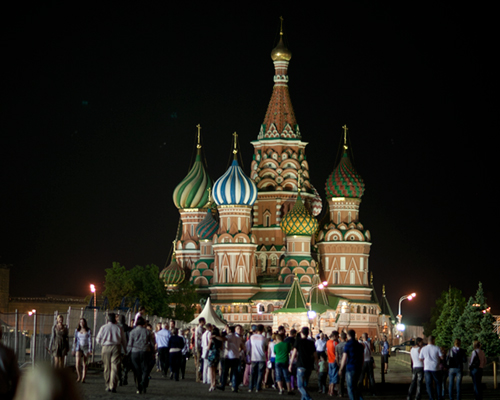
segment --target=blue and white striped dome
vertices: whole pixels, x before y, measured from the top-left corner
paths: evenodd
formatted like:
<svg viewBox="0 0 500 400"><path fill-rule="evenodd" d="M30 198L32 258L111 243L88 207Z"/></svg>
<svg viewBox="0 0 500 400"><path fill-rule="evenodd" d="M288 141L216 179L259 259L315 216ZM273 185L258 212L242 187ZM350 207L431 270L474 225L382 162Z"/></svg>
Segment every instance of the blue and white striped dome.
<svg viewBox="0 0 500 400"><path fill-rule="evenodd" d="M213 187L213 198L218 205L253 205L257 197L257 188L254 182L250 178L246 176L241 168L238 164L237 160L233 160L232 164L225 174L217 180Z"/></svg>

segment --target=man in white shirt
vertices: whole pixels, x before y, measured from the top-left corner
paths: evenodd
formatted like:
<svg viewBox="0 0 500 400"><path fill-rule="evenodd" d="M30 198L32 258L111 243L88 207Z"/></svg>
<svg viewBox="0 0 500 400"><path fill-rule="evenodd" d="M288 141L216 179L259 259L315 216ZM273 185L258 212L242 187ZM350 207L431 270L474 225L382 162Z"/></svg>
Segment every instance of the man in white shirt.
<svg viewBox="0 0 500 400"><path fill-rule="evenodd" d="M205 322L206 324L205 318L201 317L199 320L199 324L194 333L194 357L196 369L196 382L200 382L202 379L203 364L202 351L202 337L205 331Z"/></svg>
<svg viewBox="0 0 500 400"><path fill-rule="evenodd" d="M264 376L266 365L267 339L263 336L264 328L263 324L259 324L256 329L256 333L250 337L251 355L251 373L249 387L249 392L252 392L253 388L257 392L259 392L261 388L263 376Z"/></svg>
<svg viewBox="0 0 500 400"><path fill-rule="evenodd" d="M229 332L225 338L226 339L224 345L226 351L224 367L220 386L216 388L224 391L227 380L229 374L229 370L231 370L231 375L232 392L238 392L239 378L240 352L245 349L244 343L242 337L236 333L236 326L231 326L228 328Z"/></svg>
<svg viewBox="0 0 500 400"><path fill-rule="evenodd" d="M165 321L162 325L162 329L155 333L156 341L156 347L158 351L158 354L163 377L166 377L169 367L169 340L171 336L171 331L168 330L168 325Z"/></svg>
<svg viewBox="0 0 500 400"><path fill-rule="evenodd" d="M423 364L420 358L420 352L423 346L423 339L419 337L416 340L416 345L412 348L410 352L412 363L412 380L409 389L408 393L407 400L411 400L414 392L415 392L415 400L421 400L421 386L423 379L424 374L423 369Z"/></svg>
<svg viewBox="0 0 500 400"><path fill-rule="evenodd" d="M364 347L364 356L362 369L358 384L360 386L362 386L365 375L368 375L369 389L372 395L374 395L374 389L375 385L373 369L372 356L370 348L370 344L368 340L368 334L364 332L361 336L361 342Z"/></svg>
<svg viewBox="0 0 500 400"><path fill-rule="evenodd" d="M443 400L442 385L442 374L439 367L440 360L444 357L439 347L435 345L435 336L429 336L428 341L428 345L421 349L419 359L423 362L426 385L426 387L430 400L434 400L432 390L432 382L434 379L437 395L437 400Z"/></svg>
<svg viewBox="0 0 500 400"><path fill-rule="evenodd" d="M134 321L134 326L136 326L137 321L139 317L144 317L145 311L145 307L143 306L141 306L135 316Z"/></svg>
<svg viewBox="0 0 500 400"><path fill-rule="evenodd" d="M208 345L211 338L212 326L209 322L206 326L206 331L203 333L201 343L202 348L203 370L203 383L211 384L211 379L208 373L209 362L208 361L208 352L209 350Z"/></svg>

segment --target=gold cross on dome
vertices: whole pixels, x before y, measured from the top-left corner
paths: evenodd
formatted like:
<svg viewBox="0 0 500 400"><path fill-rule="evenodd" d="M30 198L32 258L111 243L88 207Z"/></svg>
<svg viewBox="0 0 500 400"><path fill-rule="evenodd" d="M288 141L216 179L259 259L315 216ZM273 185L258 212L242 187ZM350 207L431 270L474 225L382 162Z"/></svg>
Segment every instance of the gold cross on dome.
<svg viewBox="0 0 500 400"><path fill-rule="evenodd" d="M302 174L303 174L302 170L299 170L298 173L298 193L300 193L301 189L301 182Z"/></svg>
<svg viewBox="0 0 500 400"><path fill-rule="evenodd" d="M234 146L233 153L236 157L237 151L238 153L237 146L237 138L238 136L236 132L233 133L234 139Z"/></svg>
<svg viewBox="0 0 500 400"><path fill-rule="evenodd" d="M283 22L283 18L284 17L280 16L280 36L284 35L283 34L283 28L282 30Z"/></svg>
<svg viewBox="0 0 500 400"><path fill-rule="evenodd" d="M348 129L346 125L344 123L344 127L343 125L342 127L344 131L344 149L348 150L346 149L348 148L347 145L347 137L346 139L347 135L347 131Z"/></svg>
<svg viewBox="0 0 500 400"><path fill-rule="evenodd" d="M201 147L200 138L201 126L199 123L196 127L198 128L197 139L197 148L200 149Z"/></svg>

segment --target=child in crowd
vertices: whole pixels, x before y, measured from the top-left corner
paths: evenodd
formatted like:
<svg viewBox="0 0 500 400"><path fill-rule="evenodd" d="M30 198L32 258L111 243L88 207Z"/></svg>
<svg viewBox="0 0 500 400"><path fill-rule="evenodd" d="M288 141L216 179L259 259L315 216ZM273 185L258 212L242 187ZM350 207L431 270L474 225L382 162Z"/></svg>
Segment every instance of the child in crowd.
<svg viewBox="0 0 500 400"><path fill-rule="evenodd" d="M327 385L326 382L328 374L328 368L329 368L326 354L323 352L320 356L318 367L318 379L319 393L328 393Z"/></svg>

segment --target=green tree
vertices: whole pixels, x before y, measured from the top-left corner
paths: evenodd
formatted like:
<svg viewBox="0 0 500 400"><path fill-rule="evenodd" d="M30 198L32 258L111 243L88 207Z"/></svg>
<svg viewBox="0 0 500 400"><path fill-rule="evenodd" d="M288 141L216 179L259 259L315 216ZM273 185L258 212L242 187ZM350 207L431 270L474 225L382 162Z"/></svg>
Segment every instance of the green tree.
<svg viewBox="0 0 500 400"><path fill-rule="evenodd" d="M494 330L495 318L488 312L483 313L483 318L481 322L481 330L478 336L478 340L479 340L481 344L481 348L485 351L486 356L491 357L495 357L500 355L500 339L498 335Z"/></svg>
<svg viewBox="0 0 500 400"><path fill-rule="evenodd" d="M159 277L159 271L157 265L137 266L129 270L115 261L112 268L106 269L105 286L104 296L107 296L111 308L117 308L124 297L127 299L126 305L131 308L136 298L139 298L140 303L145 307L148 314L164 316L168 313L168 308L167 295L162 282Z"/></svg>
<svg viewBox="0 0 500 400"><path fill-rule="evenodd" d="M468 302L464 309L464 310L457 322L456 326L453 330L453 337L461 339L463 349L468 349L469 345L471 344L468 338L467 329L467 322L471 314L475 312L474 301L473 297L470 297Z"/></svg>
<svg viewBox="0 0 500 400"><path fill-rule="evenodd" d="M437 326L437 322L443 310L443 308L449 296L456 301L460 311L462 312L466 304L466 300L463 296L461 290L451 287L449 289L442 292L440 296L436 301L436 305L431 309L431 317L429 321L424 324L424 335L427 336L432 335Z"/></svg>
<svg viewBox="0 0 500 400"><path fill-rule="evenodd" d="M449 290L445 297L445 302L442 308L441 314L440 315L436 322L436 327L431 334L436 337L436 345L440 346L444 346L447 339L444 334L444 328L451 315L452 304L451 293L451 286Z"/></svg>
<svg viewBox="0 0 500 400"><path fill-rule="evenodd" d="M178 285L172 290L167 292L167 304L169 305L167 313L167 317L188 322L194 319L194 314L196 310L196 305L199 301L199 296L194 285L185 280L185 281Z"/></svg>

